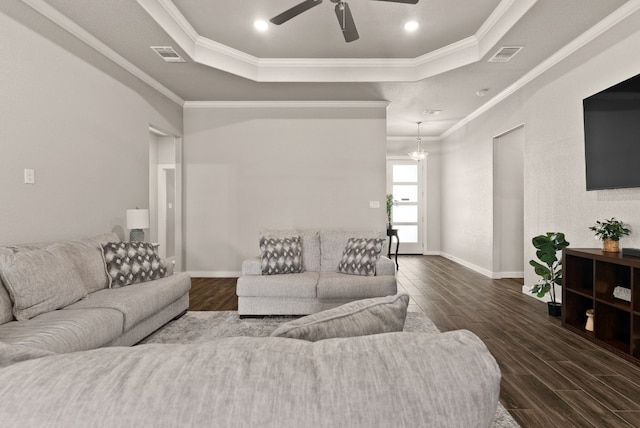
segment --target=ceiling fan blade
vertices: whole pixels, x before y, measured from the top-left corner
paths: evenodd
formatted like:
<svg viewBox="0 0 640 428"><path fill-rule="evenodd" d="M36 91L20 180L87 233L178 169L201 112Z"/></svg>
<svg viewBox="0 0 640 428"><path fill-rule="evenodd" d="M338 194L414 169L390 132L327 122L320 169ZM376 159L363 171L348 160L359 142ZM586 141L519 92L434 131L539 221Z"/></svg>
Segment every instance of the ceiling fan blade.
<svg viewBox="0 0 640 428"><path fill-rule="evenodd" d="M346 42L350 42L358 39L359 35L357 31L355 23L348 4L345 2L338 2L335 8L335 12Z"/></svg>
<svg viewBox="0 0 640 428"><path fill-rule="evenodd" d="M374 1L380 1L393 2L400 3L413 4L417 4L419 0L371 0Z"/></svg>
<svg viewBox="0 0 640 428"><path fill-rule="evenodd" d="M278 15L271 19L270 18L270 22L276 25L279 25L316 6L322 3L323 0L306 0Z"/></svg>

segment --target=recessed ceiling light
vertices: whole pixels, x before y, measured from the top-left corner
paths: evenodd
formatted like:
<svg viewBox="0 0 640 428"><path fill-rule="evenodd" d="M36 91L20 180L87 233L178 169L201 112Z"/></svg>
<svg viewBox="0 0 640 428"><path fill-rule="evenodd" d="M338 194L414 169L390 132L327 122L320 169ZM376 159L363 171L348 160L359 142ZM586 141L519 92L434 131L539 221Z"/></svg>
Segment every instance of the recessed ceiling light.
<svg viewBox="0 0 640 428"><path fill-rule="evenodd" d="M405 31L409 32L413 32L417 30L419 28L419 24L417 21L413 20L405 23L404 26Z"/></svg>
<svg viewBox="0 0 640 428"><path fill-rule="evenodd" d="M435 109L428 109L423 112L423 114L428 115L437 115L441 113L442 111L443 110Z"/></svg>
<svg viewBox="0 0 640 428"><path fill-rule="evenodd" d="M253 24L255 29L258 31L263 32L267 31L269 27L269 25L267 21L260 19L256 19Z"/></svg>

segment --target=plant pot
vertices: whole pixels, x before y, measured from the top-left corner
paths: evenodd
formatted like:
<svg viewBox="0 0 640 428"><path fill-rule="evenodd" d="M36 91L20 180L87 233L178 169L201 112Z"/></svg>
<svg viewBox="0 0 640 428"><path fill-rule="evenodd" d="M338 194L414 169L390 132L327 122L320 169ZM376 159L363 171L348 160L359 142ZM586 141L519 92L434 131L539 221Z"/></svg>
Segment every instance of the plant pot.
<svg viewBox="0 0 640 428"><path fill-rule="evenodd" d="M615 241L607 238L603 240L603 251L606 252L619 252L619 241Z"/></svg>
<svg viewBox="0 0 640 428"><path fill-rule="evenodd" d="M548 310L548 314L549 316L560 317L562 313L562 304L557 302L547 302Z"/></svg>

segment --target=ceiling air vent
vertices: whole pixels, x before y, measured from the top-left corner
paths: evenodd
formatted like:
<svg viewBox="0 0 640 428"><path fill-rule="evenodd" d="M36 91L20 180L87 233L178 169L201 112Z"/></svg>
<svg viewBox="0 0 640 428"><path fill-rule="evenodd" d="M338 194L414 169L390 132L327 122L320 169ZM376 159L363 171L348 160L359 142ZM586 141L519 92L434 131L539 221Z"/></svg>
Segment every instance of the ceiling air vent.
<svg viewBox="0 0 640 428"><path fill-rule="evenodd" d="M178 62L186 62L172 47L168 46L149 46L155 52L163 59L167 62L175 63Z"/></svg>
<svg viewBox="0 0 640 428"><path fill-rule="evenodd" d="M513 58L519 51L524 48L521 46L511 46L507 47L502 47L490 58L489 58L488 62L496 62L503 63L507 62Z"/></svg>

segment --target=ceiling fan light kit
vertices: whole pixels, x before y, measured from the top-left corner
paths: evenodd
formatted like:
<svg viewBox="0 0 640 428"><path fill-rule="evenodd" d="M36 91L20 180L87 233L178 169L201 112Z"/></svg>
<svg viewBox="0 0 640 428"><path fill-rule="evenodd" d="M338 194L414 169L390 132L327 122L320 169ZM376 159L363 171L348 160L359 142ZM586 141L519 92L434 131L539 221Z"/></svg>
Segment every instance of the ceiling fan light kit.
<svg viewBox="0 0 640 428"><path fill-rule="evenodd" d="M351 11L347 2L340 0L329 0L333 3L336 3L334 10L344 38L346 42L351 42L360 38ZM316 6L322 3L323 0L305 0L271 19L270 22L276 25L280 25ZM419 0L370 0L373 1L383 1L396 3L417 4Z"/></svg>

